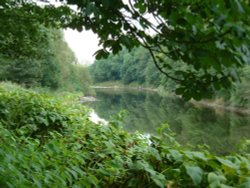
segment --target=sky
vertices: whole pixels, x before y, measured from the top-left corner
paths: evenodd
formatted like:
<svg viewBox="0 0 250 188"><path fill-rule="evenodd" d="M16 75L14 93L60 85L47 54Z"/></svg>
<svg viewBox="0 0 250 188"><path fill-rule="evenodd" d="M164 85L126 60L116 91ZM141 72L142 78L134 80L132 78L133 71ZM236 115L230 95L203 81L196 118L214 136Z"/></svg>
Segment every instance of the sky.
<svg viewBox="0 0 250 188"><path fill-rule="evenodd" d="M100 47L98 47L98 40L97 35L96 35L91 31L82 31L81 33L76 30L68 29L66 30L64 30L64 35L65 39L69 46L75 54L78 59L79 63L84 64L88 64L86 65L93 63L95 59L93 55Z"/></svg>

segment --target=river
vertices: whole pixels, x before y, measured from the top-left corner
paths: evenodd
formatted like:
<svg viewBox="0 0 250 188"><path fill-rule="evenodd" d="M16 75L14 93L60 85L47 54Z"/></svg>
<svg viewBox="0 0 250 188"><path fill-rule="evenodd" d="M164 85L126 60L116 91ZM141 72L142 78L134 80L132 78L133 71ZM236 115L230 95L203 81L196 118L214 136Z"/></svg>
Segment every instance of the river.
<svg viewBox="0 0 250 188"><path fill-rule="evenodd" d="M250 116L241 116L231 112L225 111L221 109L215 109L207 107L196 106L195 104L189 103L175 97L165 97L161 96L155 92L149 91L126 90L118 89L96 89L96 97L98 101L87 104L102 118L109 120L111 116L124 109L128 112L122 123L125 129L131 132L138 130L139 131L146 134L156 134L156 129L164 123L168 123L172 131L176 134L175 139L181 144L188 146L192 145L192 147L196 148L201 145L207 145L209 149L207 149L213 153L223 155L228 154L233 152L237 152L238 144L245 139L250 139Z"/></svg>

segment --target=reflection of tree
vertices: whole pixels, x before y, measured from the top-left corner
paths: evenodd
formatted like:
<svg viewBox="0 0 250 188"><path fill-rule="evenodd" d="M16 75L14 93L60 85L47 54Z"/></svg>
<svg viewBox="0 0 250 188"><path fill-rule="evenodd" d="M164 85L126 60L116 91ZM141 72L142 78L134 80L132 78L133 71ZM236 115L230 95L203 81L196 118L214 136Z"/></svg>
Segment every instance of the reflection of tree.
<svg viewBox="0 0 250 188"><path fill-rule="evenodd" d="M250 117L241 117L234 114L225 113L221 115L216 114L215 110L207 108L195 108L191 103L184 103L181 99L170 97L162 97L153 92L123 91L96 90L97 98L101 101L90 104L102 118L108 119L112 115L125 108L130 114L125 118L124 123L125 128L130 131L141 130L139 131L155 134L155 130L163 123L168 123L173 131L177 134L176 138L180 143L185 144L189 143L195 146L202 144L210 145L211 151L222 154L227 153L236 149L236 143L240 141L243 138L250 138L249 131L250 133L250 125L249 127Z"/></svg>

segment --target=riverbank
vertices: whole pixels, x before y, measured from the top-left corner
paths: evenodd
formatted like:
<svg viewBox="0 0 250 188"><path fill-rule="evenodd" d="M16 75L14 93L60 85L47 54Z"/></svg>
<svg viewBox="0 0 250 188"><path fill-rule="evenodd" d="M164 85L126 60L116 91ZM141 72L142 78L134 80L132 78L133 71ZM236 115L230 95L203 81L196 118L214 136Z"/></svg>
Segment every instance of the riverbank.
<svg viewBox="0 0 250 188"><path fill-rule="evenodd" d="M98 85L91 86L92 89L110 89L125 90L130 89L128 90L148 91L157 92L159 95L164 96L169 96L180 97L173 93L171 93L166 91L161 88L146 87L146 86L135 84L126 85L122 84L119 82L104 82L102 83L98 83ZM226 105L224 99L220 98L221 99L214 98L216 99L207 100L203 100L199 101L193 100L188 101L198 107L200 106L205 107L227 111L241 115L243 115L250 116L250 109L246 108L233 106L229 105Z"/></svg>
<svg viewBox="0 0 250 188"><path fill-rule="evenodd" d="M95 89L128 89L146 91L150 91L159 92L159 89L150 87L148 87L136 84L125 85L120 83L121 82L104 82L97 85L91 86L90 87L90 88Z"/></svg>
<svg viewBox="0 0 250 188"><path fill-rule="evenodd" d="M207 107L221 110L226 111L232 112L240 115L245 115L250 116L250 109L242 108L238 107L230 106L223 105L216 103L216 100L212 101L205 100L199 101L191 100L190 102L197 106Z"/></svg>
<svg viewBox="0 0 250 188"><path fill-rule="evenodd" d="M0 99L2 108L0 108L0 149L0 161L1 165L0 174L0 187L96 187L176 187L210 187L215 183L219 186L248 187L249 177L250 156L245 152L223 156L214 155L205 150L195 151L188 150L176 143L171 135L157 136L150 137L151 145L148 144L148 140L142 137L138 132L130 133L121 128L119 118L113 119L105 126L91 122L88 117L89 109L81 104L67 104L64 100L47 94L43 94L14 85L0 84ZM223 183L216 179L223 177ZM171 142L167 142L168 137Z"/></svg>
<svg viewBox="0 0 250 188"><path fill-rule="evenodd" d="M122 112L119 118L122 119L121 126L126 130L130 132L134 132L138 131L146 134L157 135L159 130L163 124L167 123L175 135L175 139L184 147L194 146L197 150L197 145L206 145L208 150L214 154L224 155L238 151L237 145L241 139L250 139L250 116L244 116L229 112L224 110L208 108L201 105L195 105L189 102L184 101L178 97L170 96L161 96L156 92L120 89L95 89L96 97L100 100L97 102L87 103L88 107L93 108L98 116L109 121L118 112Z"/></svg>

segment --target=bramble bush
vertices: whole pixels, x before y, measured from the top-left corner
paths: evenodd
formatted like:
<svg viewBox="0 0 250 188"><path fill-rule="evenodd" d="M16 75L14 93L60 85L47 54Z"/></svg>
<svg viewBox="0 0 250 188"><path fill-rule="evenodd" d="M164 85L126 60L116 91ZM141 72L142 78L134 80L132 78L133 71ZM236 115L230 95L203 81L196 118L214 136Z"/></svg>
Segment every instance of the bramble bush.
<svg viewBox="0 0 250 188"><path fill-rule="evenodd" d="M226 188L233 187L250 188L250 156L245 153L226 156L215 156L206 151L187 151L177 144L170 135L166 134L159 136L150 136L150 142L139 133L128 133L119 126L120 115L110 121L107 126L92 123L88 118L89 110L80 104L65 104L63 101L44 94L39 94L14 85L1 83L0 89L0 187L56 187L60 188L65 187L169 187L209 187L213 188L222 187Z"/></svg>

